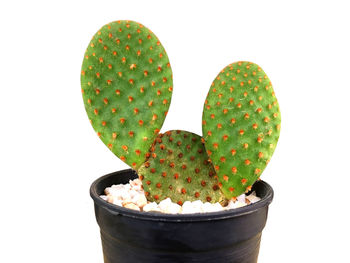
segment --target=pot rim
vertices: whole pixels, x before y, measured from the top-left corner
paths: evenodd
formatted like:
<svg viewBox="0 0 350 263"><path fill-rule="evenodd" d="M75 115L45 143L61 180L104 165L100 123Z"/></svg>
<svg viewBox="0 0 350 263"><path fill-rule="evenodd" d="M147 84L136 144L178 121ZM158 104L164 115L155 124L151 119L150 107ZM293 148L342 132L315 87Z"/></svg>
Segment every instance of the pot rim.
<svg viewBox="0 0 350 263"><path fill-rule="evenodd" d="M221 220L245 215L253 213L262 208L269 205L273 201L274 192L272 188L269 184L261 180L257 183L263 184L267 191L266 195L259 201L255 203L239 208L216 212L199 213L183 214L170 214L155 212L145 212L133 210L109 203L101 198L97 191L97 185L106 178L120 173L135 172L131 169L125 169L110 173L100 177L93 182L90 188L90 197L94 200L95 204L106 209L113 214L129 217L142 220L173 222L186 222L209 221Z"/></svg>

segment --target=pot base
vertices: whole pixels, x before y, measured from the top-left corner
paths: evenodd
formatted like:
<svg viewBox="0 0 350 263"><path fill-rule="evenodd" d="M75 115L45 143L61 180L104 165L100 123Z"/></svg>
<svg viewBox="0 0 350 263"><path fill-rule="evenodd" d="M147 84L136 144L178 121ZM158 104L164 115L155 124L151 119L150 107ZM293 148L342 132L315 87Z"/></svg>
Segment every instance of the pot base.
<svg viewBox="0 0 350 263"><path fill-rule="evenodd" d="M261 237L261 233L247 240L233 246L217 249L210 251L200 251L194 252L192 248L174 251L145 249L143 248L125 244L101 232L101 236L104 258L104 263L125 262L123 263L152 262L186 262L229 263L257 263Z"/></svg>

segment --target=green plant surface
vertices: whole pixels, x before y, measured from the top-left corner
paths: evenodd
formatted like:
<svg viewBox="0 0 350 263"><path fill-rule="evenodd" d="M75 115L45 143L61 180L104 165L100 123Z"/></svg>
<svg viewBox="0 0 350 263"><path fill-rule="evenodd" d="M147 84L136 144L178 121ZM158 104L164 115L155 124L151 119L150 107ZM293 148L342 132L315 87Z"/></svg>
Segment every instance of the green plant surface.
<svg viewBox="0 0 350 263"><path fill-rule="evenodd" d="M147 153L163 124L171 101L172 89L172 72L167 54L158 39L149 29L138 23L131 21L116 21L103 26L93 37L85 53L81 73L81 84L84 103L86 111L91 123L97 134L104 143L113 153L135 170L145 161Z"/></svg>
<svg viewBox="0 0 350 263"><path fill-rule="evenodd" d="M201 137L193 133L178 130L176 131L169 131L163 134L159 134L151 148L149 159L142 165L138 171L140 177L148 200L158 202L169 197L174 202L181 204L186 201L191 201L200 200L204 202L222 202L225 198L219 189L216 174L207 154Z"/></svg>
<svg viewBox="0 0 350 263"><path fill-rule="evenodd" d="M225 67L214 80L207 96L203 111L203 120L202 127L206 150L215 168L221 189L227 198L236 197L250 190L254 182L258 179L268 163L275 149L279 137L281 117L278 103L270 81L264 71L256 64L249 62L236 62Z"/></svg>

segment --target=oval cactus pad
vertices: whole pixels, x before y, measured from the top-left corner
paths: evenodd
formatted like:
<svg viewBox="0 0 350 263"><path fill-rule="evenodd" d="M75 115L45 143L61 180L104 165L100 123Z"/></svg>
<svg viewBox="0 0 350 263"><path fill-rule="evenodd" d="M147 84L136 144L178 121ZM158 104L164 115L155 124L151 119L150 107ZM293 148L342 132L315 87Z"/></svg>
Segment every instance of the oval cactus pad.
<svg viewBox="0 0 350 263"><path fill-rule="evenodd" d="M158 39L149 29L138 23L130 21L116 21L103 26L93 37L85 53L81 73L81 84L85 108L91 123L97 134L113 153L136 170L145 160L148 151L163 124L171 101L172 89L172 72L167 54Z"/></svg>
<svg viewBox="0 0 350 263"><path fill-rule="evenodd" d="M208 160L209 158L207 154L201 137L193 133L177 130L179 131L169 131L163 134L159 134L151 148L149 159L138 169L138 174L141 179L148 200L158 202L169 197L174 202L181 204L186 201L202 200L204 202L220 202L225 199L219 188L218 183L213 165Z"/></svg>
<svg viewBox="0 0 350 263"><path fill-rule="evenodd" d="M250 190L253 183L258 179L268 163L275 149L279 137L281 117L277 100L270 81L264 71L256 64L249 62L238 62L229 65L222 70L213 82L206 99L203 111L203 135L207 152L215 168L222 191L227 198L235 197Z"/></svg>

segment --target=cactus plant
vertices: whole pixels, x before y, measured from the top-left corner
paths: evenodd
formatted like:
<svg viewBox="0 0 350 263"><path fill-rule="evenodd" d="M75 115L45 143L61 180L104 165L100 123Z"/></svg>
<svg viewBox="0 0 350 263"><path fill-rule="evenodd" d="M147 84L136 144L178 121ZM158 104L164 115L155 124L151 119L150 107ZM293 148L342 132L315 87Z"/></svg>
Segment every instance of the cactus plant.
<svg viewBox="0 0 350 263"><path fill-rule="evenodd" d="M213 82L206 99L203 111L203 135L207 152L215 168L221 189L227 198L235 197L250 190L253 183L258 179L268 163L274 151L279 137L281 117L277 100L270 81L264 71L256 64L249 62L238 62L229 65L220 72Z"/></svg>
<svg viewBox="0 0 350 263"><path fill-rule="evenodd" d="M93 127L105 145L109 147L112 152L134 169L136 169L145 161L147 152L160 130L170 105L172 92L172 73L167 54L158 39L149 29L138 23L131 21L116 21L103 26L93 37L86 50L82 66L81 79L82 92L86 111Z"/></svg>
<svg viewBox="0 0 350 263"><path fill-rule="evenodd" d="M178 130L176 131L169 131L163 134L159 134L150 150L149 158L138 170L138 174L143 182L143 186L148 200L158 202L168 197L174 202L181 204L185 201L201 200L204 202L224 202L225 198L219 189L215 172L212 164L208 161L208 157L201 137L193 133Z"/></svg>
<svg viewBox="0 0 350 263"><path fill-rule="evenodd" d="M250 190L252 185L260 176L273 154L279 135L281 117L278 104L270 80L259 66L250 62L238 62L229 65L220 72L213 82L206 99L203 112L203 138L195 134L184 131L169 131L163 134L159 134L171 102L172 88L172 72L167 54L158 39L149 29L138 23L131 21L116 21L103 26L93 37L85 53L81 74L81 86L85 108L91 123L98 135L111 151L136 171L142 181L148 200L158 202L168 197L180 204L186 201L201 200L205 202L224 202L228 199L236 197Z"/></svg>

